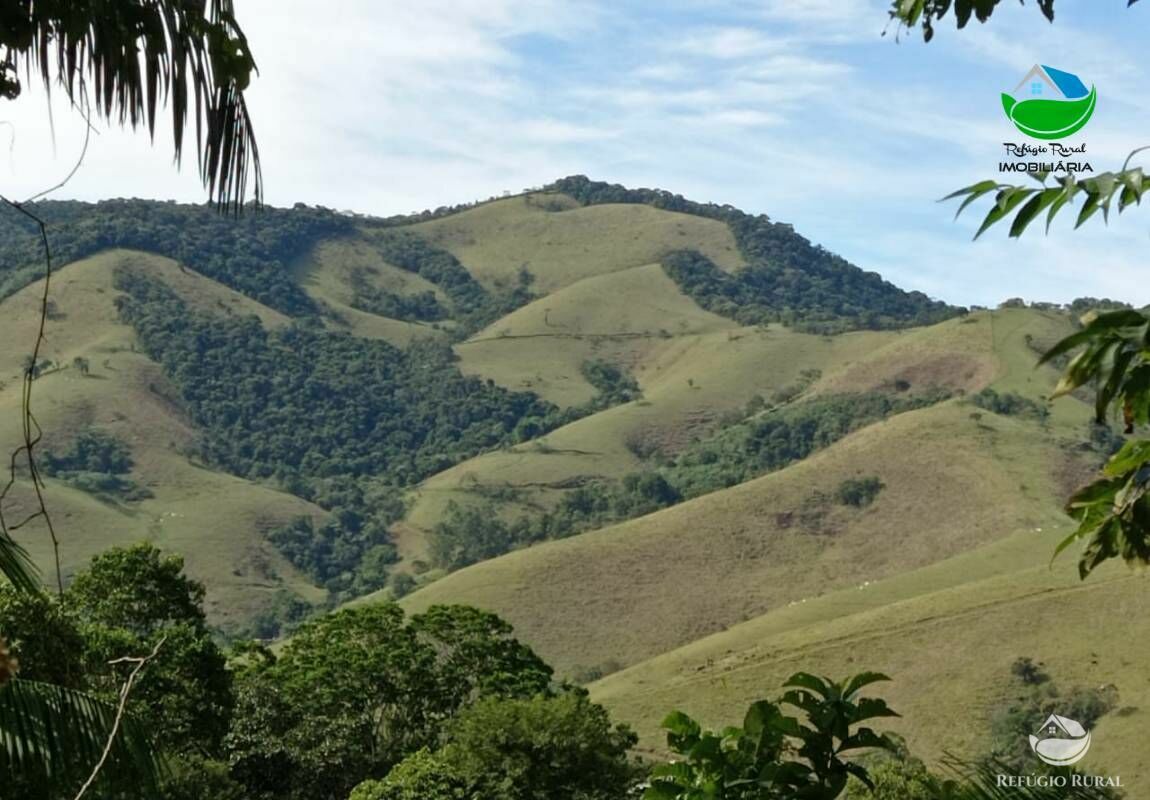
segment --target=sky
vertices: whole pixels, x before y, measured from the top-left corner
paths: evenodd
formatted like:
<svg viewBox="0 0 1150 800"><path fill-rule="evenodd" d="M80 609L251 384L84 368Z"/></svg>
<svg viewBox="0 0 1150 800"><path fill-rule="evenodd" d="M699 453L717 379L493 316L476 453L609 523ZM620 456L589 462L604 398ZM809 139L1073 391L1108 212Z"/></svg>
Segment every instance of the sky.
<svg viewBox="0 0 1150 800"><path fill-rule="evenodd" d="M1038 226L1021 240L1009 240L1004 227L971 242L985 203L955 221L956 205L935 202L950 191L997 174L1004 143L1021 139L999 102L1036 62L1073 72L1100 92L1095 116L1079 135L1095 171L1117 168L1132 149L1150 143L1150 107L1143 33L1150 22L1150 1L1126 9L1125 0L1059 0L1057 22L1048 25L1033 4L1003 3L990 23L956 31L949 19L930 44L887 27L887 0L437 0L336 0L320 5L302 0L234 0L261 72L247 94L263 159L268 203L281 206L301 202L376 215L413 212L536 187L567 175L670 190L695 200L726 203L791 224L805 237L898 284L953 303L990 305L1011 297L1060 302L1088 294L1150 304L1145 254L1150 243L1150 214L1139 210L1074 231L1070 214L1045 237ZM54 198L143 197L198 202L206 199L192 159L175 168L167 130L155 139L97 121L82 167ZM0 103L0 192L25 198L57 182L72 169L83 144L84 122L62 99L31 89L16 101Z"/></svg>

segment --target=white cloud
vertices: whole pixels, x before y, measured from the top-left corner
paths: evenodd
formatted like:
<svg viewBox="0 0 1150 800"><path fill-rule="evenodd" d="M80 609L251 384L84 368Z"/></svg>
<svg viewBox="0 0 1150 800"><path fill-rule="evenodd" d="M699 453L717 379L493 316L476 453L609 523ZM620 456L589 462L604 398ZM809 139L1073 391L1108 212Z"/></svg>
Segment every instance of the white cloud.
<svg viewBox="0 0 1150 800"><path fill-rule="evenodd" d="M1146 244L1141 229L1056 234L1042 241L969 243L974 217L952 224L953 207L934 204L936 197L994 171L1007 128L996 94L1046 51L1099 85L1102 100L1087 139L1096 168L1110 167L1141 141L1150 113L1141 103L1141 54L1123 30L1082 23L1065 33L1005 4L994 24L940 36L931 45L880 38L887 0L677 0L656 6L571 0L343 0L318 14L303 0L245 0L240 10L262 71L250 94L272 203L304 201L384 215L497 195L577 172L606 180L666 188L699 199L730 203L795 224L805 236L904 285L960 302L993 302L1009 294L1038 296L1048 291L1136 296L1141 289L1129 286ZM101 127L81 172L61 195L88 198L129 195L204 200L192 159L176 174L165 134L151 147L146 136ZM0 128L0 187L19 197L53 183L70 170L82 140L83 124L57 101L54 149L42 95L35 93L0 107L0 119L14 123L14 147Z"/></svg>
<svg viewBox="0 0 1150 800"><path fill-rule="evenodd" d="M781 51L786 46L783 42L759 29L744 27L729 27L709 30L693 34L668 44L677 51L688 55L699 56L715 59L741 59Z"/></svg>

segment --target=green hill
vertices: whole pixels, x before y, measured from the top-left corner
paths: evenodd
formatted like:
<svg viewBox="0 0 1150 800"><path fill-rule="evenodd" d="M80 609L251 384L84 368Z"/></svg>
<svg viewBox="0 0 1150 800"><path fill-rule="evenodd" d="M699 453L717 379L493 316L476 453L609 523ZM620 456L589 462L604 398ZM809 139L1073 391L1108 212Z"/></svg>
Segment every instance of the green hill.
<svg viewBox="0 0 1150 800"><path fill-rule="evenodd" d="M52 362L36 381L34 410L45 433L44 450L61 451L83 430L106 430L128 444L134 463L130 476L152 495L135 503L76 489L59 479L48 478L49 505L60 542L61 568L67 577L105 548L147 539L186 556L189 572L212 587L207 605L217 623L228 628L244 625L273 604L280 589L317 602L323 595L266 540L265 531L299 514L324 519L327 513L299 498L210 469L185 455L199 434L179 405L175 389L156 364L137 351L133 330L119 320L115 305L114 270L124 267L144 269L199 308L222 316L256 315L268 327L283 327L286 317L158 256L126 251L112 251L65 266L54 278L52 319L48 322L43 358ZM0 352L0 436L6 451L19 439L22 347L12 347ZM35 333L42 284L34 283L4 301L0 318L0 340L12 343L30 342ZM16 535L45 569L45 581L55 583L53 552L47 528L35 521ZM30 488L21 481L6 514L11 521L32 510ZM87 360L86 372L81 372L76 359Z"/></svg>
<svg viewBox="0 0 1150 800"><path fill-rule="evenodd" d="M222 218L206 207L136 201L42 203L58 261L42 363L29 365L20 346L0 352L0 444L11 450L20 439L21 375L31 366L52 510L65 578L105 547L146 539L186 556L190 574L207 584L210 621L224 631L273 635L311 608L398 598L413 611L438 603L468 603L496 611L563 675L590 683L592 694L640 731L643 750L659 749L658 720L676 706L717 724L798 668L838 674L874 667L896 677L890 694L915 753L975 752L1016 657L1041 658L1063 683L1088 682L1093 668L1116 682L1125 712L1107 716L1098 730L1099 764L1137 776L1149 768L1133 741L1144 702L1136 622L1127 646L1114 648L1110 608L1126 621L1144 618L1139 582L1114 568L1080 584L1067 561L1046 568L1053 541L1068 530L1061 500L1098 464L1113 439L1088 432L1086 397L1047 403L1057 371L1033 366L1039 352L1074 328L1069 312L1020 308L970 314L891 284L808 241L783 222L654 190L632 190L575 176L532 193L407 217L377 219L300 206ZM0 341L32 343L39 309L37 238L24 220L0 214ZM52 580L53 546L36 521L17 533ZM31 510L29 485L21 475L4 512L14 519Z"/></svg>

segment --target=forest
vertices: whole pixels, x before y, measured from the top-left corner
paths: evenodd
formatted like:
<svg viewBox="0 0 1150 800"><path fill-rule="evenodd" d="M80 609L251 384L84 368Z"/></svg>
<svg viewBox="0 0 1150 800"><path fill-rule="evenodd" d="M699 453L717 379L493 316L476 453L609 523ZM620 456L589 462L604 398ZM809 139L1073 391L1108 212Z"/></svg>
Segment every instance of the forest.
<svg viewBox="0 0 1150 800"><path fill-rule="evenodd" d="M916 292L907 292L882 279L877 273L864 271L796 233L791 225L771 221L766 215L750 215L731 206L698 203L666 191L629 188L572 175L545 187L572 197L584 205L608 203L636 203L722 221L730 226L747 267L730 276L720 271L704 257L694 252L672 252L664 257L664 268L685 292L705 308L748 325L780 320L799 329L831 334L847 330L895 328L931 324L957 315L964 311Z"/></svg>

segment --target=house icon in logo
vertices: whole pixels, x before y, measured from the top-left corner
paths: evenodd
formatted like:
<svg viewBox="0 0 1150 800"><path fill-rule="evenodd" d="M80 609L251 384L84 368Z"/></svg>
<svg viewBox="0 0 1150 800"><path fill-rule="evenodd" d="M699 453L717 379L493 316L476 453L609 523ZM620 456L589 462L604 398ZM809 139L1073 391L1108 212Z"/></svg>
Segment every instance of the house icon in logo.
<svg viewBox="0 0 1150 800"><path fill-rule="evenodd" d="M1032 749L1041 760L1050 765L1059 766L1074 764L1086 755L1091 743L1091 734L1077 721L1052 713L1042 725L1036 735L1029 736L1029 741Z"/></svg>
<svg viewBox="0 0 1150 800"><path fill-rule="evenodd" d="M1015 88L1013 94L1016 99L1077 100L1088 96L1090 91L1077 75L1047 66L1035 64Z"/></svg>

